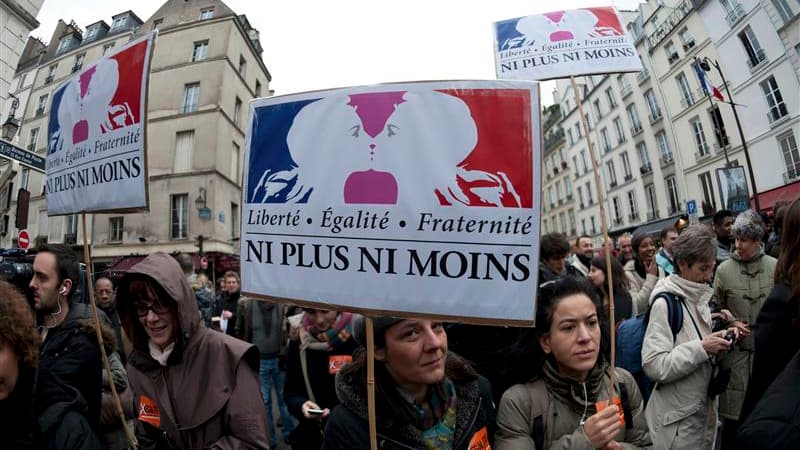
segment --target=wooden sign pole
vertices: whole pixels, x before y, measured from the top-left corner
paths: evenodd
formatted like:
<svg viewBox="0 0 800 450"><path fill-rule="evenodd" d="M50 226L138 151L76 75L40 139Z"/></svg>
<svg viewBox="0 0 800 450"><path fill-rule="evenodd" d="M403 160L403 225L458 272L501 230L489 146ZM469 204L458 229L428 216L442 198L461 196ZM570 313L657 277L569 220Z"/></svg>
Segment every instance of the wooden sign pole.
<svg viewBox="0 0 800 450"><path fill-rule="evenodd" d="M365 317L367 349L367 392L370 445L371 450L377 450L377 433L376 420L375 397L374 355L374 346L373 323L372 318Z"/></svg>
<svg viewBox="0 0 800 450"><path fill-rule="evenodd" d="M614 390L616 385L615 380L615 346L616 342L615 329L615 313L613 283L613 277L611 267L611 258L610 239L608 235L608 228L606 218L603 191L597 162L595 158L595 154L591 140L589 126L583 108L576 81L574 76L570 76L571 83L574 95L585 136L592 165L600 210L601 226L605 248L606 272L606 276L608 287L608 292L610 332L610 366L611 388L610 399L617 395Z"/></svg>
<svg viewBox="0 0 800 450"><path fill-rule="evenodd" d="M105 349L94 293L92 266L90 257L87 226L86 213L82 212L83 245L84 259L86 266L87 276L86 291L87 289L94 320L94 324L97 338L100 349L103 365L109 380L113 380L113 376ZM127 425L119 395L113 382L110 383L111 390L118 416L123 427L128 440L132 448L137 449L138 444L132 431Z"/></svg>

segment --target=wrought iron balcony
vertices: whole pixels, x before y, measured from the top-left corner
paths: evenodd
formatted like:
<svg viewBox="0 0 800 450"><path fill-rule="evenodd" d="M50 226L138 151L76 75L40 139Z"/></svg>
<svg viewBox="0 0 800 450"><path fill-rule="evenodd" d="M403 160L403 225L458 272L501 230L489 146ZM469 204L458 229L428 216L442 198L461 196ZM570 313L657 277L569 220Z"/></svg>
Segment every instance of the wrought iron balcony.
<svg viewBox="0 0 800 450"><path fill-rule="evenodd" d="M728 24L732 27L742 19L745 13L743 8L741 4L736 3L734 7L726 16L726 20Z"/></svg>
<svg viewBox="0 0 800 450"><path fill-rule="evenodd" d="M637 76L637 80L639 84L641 84L650 78L650 74L648 69L647 68L643 68L643 70L638 73Z"/></svg>
<svg viewBox="0 0 800 450"><path fill-rule="evenodd" d="M696 162L699 162L712 156L712 154L709 150L707 145L704 145L702 148L695 152L695 154L694 154Z"/></svg>
<svg viewBox="0 0 800 450"><path fill-rule="evenodd" d="M651 172L652 172L652 167L650 163L649 163L640 167L640 173L643 175L647 174Z"/></svg>
<svg viewBox="0 0 800 450"><path fill-rule="evenodd" d="M651 124L653 124L658 121L662 119L663 116L661 111L659 110L661 109L657 109L654 113L652 111L648 116Z"/></svg>

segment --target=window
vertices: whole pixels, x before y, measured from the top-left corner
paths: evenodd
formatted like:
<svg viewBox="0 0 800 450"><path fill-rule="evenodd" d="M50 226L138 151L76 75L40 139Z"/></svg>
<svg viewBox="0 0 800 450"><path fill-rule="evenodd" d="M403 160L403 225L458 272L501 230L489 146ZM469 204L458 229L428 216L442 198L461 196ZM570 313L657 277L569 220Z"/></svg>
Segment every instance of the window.
<svg viewBox="0 0 800 450"><path fill-rule="evenodd" d="M570 229L570 234L575 234L576 224L575 214L573 209L569 209L568 212L568 217Z"/></svg>
<svg viewBox="0 0 800 450"><path fill-rule="evenodd" d="M622 224L623 220L623 214L621 204L618 196L612 197L612 205L614 212L614 222L618 225Z"/></svg>
<svg viewBox="0 0 800 450"><path fill-rule="evenodd" d="M30 129L29 138L27 149L28 151L35 152L37 144L39 131L39 127L38 127Z"/></svg>
<svg viewBox="0 0 800 450"><path fill-rule="evenodd" d="M109 242L122 242L123 238L123 229L124 217L120 216L121 217L111 217L109 220L109 231L108 238Z"/></svg>
<svg viewBox="0 0 800 450"><path fill-rule="evenodd" d="M784 23L788 22L792 17L793 13L786 0L772 0L772 3Z"/></svg>
<svg viewBox="0 0 800 450"><path fill-rule="evenodd" d="M555 198L553 188L551 185L549 188L548 186L548 198L551 208L555 206Z"/></svg>
<svg viewBox="0 0 800 450"><path fill-rule="evenodd" d="M568 200L572 198L573 194L573 186L571 181L569 178L565 178L565 185L567 198Z"/></svg>
<svg viewBox="0 0 800 450"><path fill-rule="evenodd" d="M591 227L591 232L592 234L596 234L596 224L595 217L593 216L590 217Z"/></svg>
<svg viewBox="0 0 800 450"><path fill-rule="evenodd" d="M71 72L75 72L81 70L86 55L85 53L81 53L77 55L76 56L74 65Z"/></svg>
<svg viewBox="0 0 800 450"><path fill-rule="evenodd" d="M585 187L587 194L588 200L588 204L590 204L594 203L594 201L592 195L591 183L592 182L588 181L585 183Z"/></svg>
<svg viewBox="0 0 800 450"><path fill-rule="evenodd" d="M44 83L46 84L51 83L54 79L55 73L57 68L57 64L54 64L48 67L48 74L45 79Z"/></svg>
<svg viewBox="0 0 800 450"><path fill-rule="evenodd" d="M103 56L107 55L114 46L115 45L113 42L103 46L102 54Z"/></svg>
<svg viewBox="0 0 800 450"><path fill-rule="evenodd" d="M187 230L188 226L188 194L176 194L171 196L170 239L183 239L187 238L188 234Z"/></svg>
<svg viewBox="0 0 800 450"><path fill-rule="evenodd" d="M237 96L235 100L233 119L234 124L238 126L240 125L241 114L242 102Z"/></svg>
<svg viewBox="0 0 800 450"><path fill-rule="evenodd" d="M673 157L671 150L668 144L666 135L664 131L661 131L655 135L659 150L662 161L667 162L672 162Z"/></svg>
<svg viewBox="0 0 800 450"><path fill-rule="evenodd" d="M669 200L670 214L678 212L679 208L679 202L676 182L674 176L669 176L665 181L666 189Z"/></svg>
<svg viewBox="0 0 800 450"><path fill-rule="evenodd" d="M61 53L67 50L71 45L73 40L73 35L69 35L62 38L61 39L57 48L56 53Z"/></svg>
<svg viewBox="0 0 800 450"><path fill-rule="evenodd" d="M697 158L705 156L709 154L708 144L707 144L702 124L699 118L696 117L690 121L690 122L694 137L695 144L697 149L695 156Z"/></svg>
<svg viewBox="0 0 800 450"><path fill-rule="evenodd" d="M582 229L582 230L581 234L585 235L587 234L587 230L586 226L585 219L581 219Z"/></svg>
<svg viewBox="0 0 800 450"><path fill-rule="evenodd" d="M671 40L664 47L667 58L668 64L672 64L679 59L679 55L675 45Z"/></svg>
<svg viewBox="0 0 800 450"><path fill-rule="evenodd" d="M648 106L650 113L649 117L651 122L656 120L661 117L661 112L654 92L652 89L648 89L644 94L647 101Z"/></svg>
<svg viewBox="0 0 800 450"><path fill-rule="evenodd" d="M657 200L655 188L654 184L648 184L645 188L648 210L648 220L652 220L658 218L657 205Z"/></svg>
<svg viewBox="0 0 800 450"><path fill-rule="evenodd" d="M626 139L623 127L623 124L620 117L616 117L613 121L615 127L617 138L617 140L618 144L622 144Z"/></svg>
<svg viewBox="0 0 800 450"><path fill-rule="evenodd" d="M582 138L583 137L583 133L580 122L575 124L576 135L578 139Z"/></svg>
<svg viewBox="0 0 800 450"><path fill-rule="evenodd" d="M577 160L577 156L573 155L572 157L573 169L575 171L576 179L579 173L578 170Z"/></svg>
<svg viewBox="0 0 800 450"><path fill-rule="evenodd" d="M48 94L43 94L45 95L40 96L38 100L36 111L35 115L38 117L44 115L46 106L47 106Z"/></svg>
<svg viewBox="0 0 800 450"><path fill-rule="evenodd" d="M194 134L194 130L189 130L176 133L176 146L174 164L174 172L185 172L191 170L193 154Z"/></svg>
<svg viewBox="0 0 800 450"><path fill-rule="evenodd" d="M629 218L632 220L638 218L638 208L635 191L631 190L627 192L627 197L629 205L630 213Z"/></svg>
<svg viewBox="0 0 800 450"><path fill-rule="evenodd" d="M638 134L642 129L641 124L635 104L632 104L627 107L627 113L632 124L631 131L632 134Z"/></svg>
<svg viewBox="0 0 800 450"><path fill-rule="evenodd" d="M583 173L586 173L588 169L585 150L581 150L580 153L583 170Z"/></svg>
<svg viewBox="0 0 800 450"><path fill-rule="evenodd" d="M213 18L213 16L214 8L205 8L200 11L199 21L200 20L207 20Z"/></svg>
<svg viewBox="0 0 800 450"><path fill-rule="evenodd" d="M738 1L734 0L719 0L725 10L726 14L725 18L729 26L734 26L744 15L744 10L742 6Z"/></svg>
<svg viewBox="0 0 800 450"><path fill-rule="evenodd" d="M194 112L198 110L199 99L200 95L200 85L201 84L197 83L186 84L184 89L183 104L182 103L181 113L189 113Z"/></svg>
<svg viewBox="0 0 800 450"><path fill-rule="evenodd" d="M239 208L237 204L232 202L231 205L231 217L230 221L231 225L231 238L234 239L238 237L239 233Z"/></svg>
<svg viewBox="0 0 800 450"><path fill-rule="evenodd" d="M66 216L65 244L69 240L66 236L77 236L78 224L78 217L76 213L72 215Z"/></svg>
<svg viewBox="0 0 800 450"><path fill-rule="evenodd" d="M637 146L637 150L642 170L642 174L650 170L651 164L648 151L644 142L640 142ZM643 170L646 168L648 170Z"/></svg>
<svg viewBox="0 0 800 450"><path fill-rule="evenodd" d="M559 204L563 203L564 197L562 187L560 180L559 180L555 183L557 199Z"/></svg>
<svg viewBox="0 0 800 450"><path fill-rule="evenodd" d="M566 225L566 216L564 212L561 212L559 215L560 231L565 234L567 230Z"/></svg>
<svg viewBox="0 0 800 450"><path fill-rule="evenodd" d="M605 89L605 93L609 106L610 110L616 107L617 103L611 87Z"/></svg>
<svg viewBox="0 0 800 450"><path fill-rule="evenodd" d="M748 56L748 65L753 68L766 59L765 51L761 47L751 27L748 24L738 35Z"/></svg>
<svg viewBox="0 0 800 450"><path fill-rule="evenodd" d="M261 93L262 89L260 81L256 80L255 85L254 93L256 98L261 97Z"/></svg>
<svg viewBox="0 0 800 450"><path fill-rule="evenodd" d="M681 93L682 99L681 103L684 108L691 106L694 102L693 96L691 90L688 80L683 72L680 72L676 77L676 81L678 85L679 89Z"/></svg>
<svg viewBox="0 0 800 450"><path fill-rule="evenodd" d="M241 54L240 56L238 68L238 73L243 77L247 76L246 75L246 70L247 64L245 59Z"/></svg>
<svg viewBox="0 0 800 450"><path fill-rule="evenodd" d="M159 30L160 27L163 23L163 19L156 19L153 21L153 25L152 29L155 30Z"/></svg>
<svg viewBox="0 0 800 450"><path fill-rule="evenodd" d="M712 210L716 210L715 200L712 179L710 172L704 172L699 175L699 180L702 188L703 194L703 202L706 206Z"/></svg>
<svg viewBox="0 0 800 450"><path fill-rule="evenodd" d="M618 84L623 98L627 96L632 90L630 83L626 77L620 74L617 78Z"/></svg>
<svg viewBox="0 0 800 450"><path fill-rule="evenodd" d="M127 15L125 16L118 17L114 19L110 28L111 32L117 29L122 27L127 21Z"/></svg>
<svg viewBox="0 0 800 450"><path fill-rule="evenodd" d="M586 207L585 206L583 195L583 191L581 186L578 186L577 190L579 202L579 206L582 208Z"/></svg>
<svg viewBox="0 0 800 450"><path fill-rule="evenodd" d="M617 184L617 180L615 171L614 160L609 160L611 161L607 161L606 166L608 177L609 186L612 188L616 186Z"/></svg>
<svg viewBox="0 0 800 450"><path fill-rule="evenodd" d="M193 47L192 57L192 61L199 61L203 60L207 58L208 50L208 40L202 41L194 42Z"/></svg>
<svg viewBox="0 0 800 450"><path fill-rule="evenodd" d="M566 129L568 141L570 146L572 146L576 143L575 142L572 132L572 129Z"/></svg>
<svg viewBox="0 0 800 450"><path fill-rule="evenodd" d="M607 153L611 151L611 146L609 141L607 129L605 128L604 128L600 130L600 135L602 146L604 153Z"/></svg>
<svg viewBox="0 0 800 450"><path fill-rule="evenodd" d="M768 115L770 123L771 123L787 115L788 112L775 78L771 75L770 77L760 83L763 92L766 98L769 110Z"/></svg>
<svg viewBox="0 0 800 450"><path fill-rule="evenodd" d="M16 90L21 90L25 84L28 73L29 72L23 72L20 76L18 80L17 86Z"/></svg>
<svg viewBox="0 0 800 450"><path fill-rule="evenodd" d="M687 27L682 28L678 34L683 46L684 51L688 51L695 46L695 42L694 38L689 31Z"/></svg>
<svg viewBox="0 0 800 450"><path fill-rule="evenodd" d="M720 148L727 146L729 142L722 117L719 109L715 104L709 113L711 118L715 136L717 143Z"/></svg>
<svg viewBox="0 0 800 450"><path fill-rule="evenodd" d="M778 137L778 141L783 155L787 171L784 177L784 182L788 183L789 181L800 177L800 155L798 152L798 146L793 131L789 131L788 133Z"/></svg>
<svg viewBox="0 0 800 450"><path fill-rule="evenodd" d="M99 25L95 25L95 26L88 28L87 27L85 38L84 36L84 41L87 41L92 39L96 36L98 32L100 27Z"/></svg>
<svg viewBox="0 0 800 450"><path fill-rule="evenodd" d="M22 167L20 173L20 187L23 189L28 189L29 178L30 174L30 169L27 167Z"/></svg>
<svg viewBox="0 0 800 450"><path fill-rule="evenodd" d="M233 148L231 154L231 163L230 176L238 186L239 181L240 183L239 176L240 154L240 149L239 144L233 143Z"/></svg>
<svg viewBox="0 0 800 450"><path fill-rule="evenodd" d="M595 114L599 119L602 115L602 113L600 105L600 100L598 99L593 102L594 112L595 110Z"/></svg>
<svg viewBox="0 0 800 450"><path fill-rule="evenodd" d="M621 155L621 159L623 167L625 181L632 179L632 172L630 163L629 158L627 152L623 152Z"/></svg>

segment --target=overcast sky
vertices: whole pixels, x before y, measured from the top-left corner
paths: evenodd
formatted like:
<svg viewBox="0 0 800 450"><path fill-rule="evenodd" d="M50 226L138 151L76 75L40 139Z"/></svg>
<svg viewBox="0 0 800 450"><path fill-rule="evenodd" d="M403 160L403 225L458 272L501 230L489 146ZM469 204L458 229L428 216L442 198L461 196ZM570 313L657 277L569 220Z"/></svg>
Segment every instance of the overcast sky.
<svg viewBox="0 0 800 450"><path fill-rule="evenodd" d="M263 59L272 76L270 87L277 95L321 89L397 81L460 79L495 79L492 22L555 10L554 3L538 0L406 0L402 2L389 2L372 0L275 0L265 1L243 0L224 0L226 4L239 14L246 14L251 24L260 31ZM101 19L111 24L111 16L125 10L127 3L104 0L46 0L37 18L42 25L31 33L48 43L58 20L74 21L82 28ZM556 3L564 9L612 4L619 9L636 10L639 0L562 0ZM129 4L136 15L146 21L165 0L138 0ZM551 93L555 83L549 82L542 87L543 104L552 104Z"/></svg>

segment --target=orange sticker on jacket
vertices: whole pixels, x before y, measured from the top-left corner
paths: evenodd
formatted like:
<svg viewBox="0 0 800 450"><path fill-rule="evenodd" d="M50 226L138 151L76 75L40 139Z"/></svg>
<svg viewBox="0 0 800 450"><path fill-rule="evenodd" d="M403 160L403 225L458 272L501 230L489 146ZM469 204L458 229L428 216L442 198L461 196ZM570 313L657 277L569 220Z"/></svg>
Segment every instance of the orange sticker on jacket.
<svg viewBox="0 0 800 450"><path fill-rule="evenodd" d="M469 443L468 450L492 450L489 442L487 428L483 427L474 434L471 439Z"/></svg>
<svg viewBox="0 0 800 450"><path fill-rule="evenodd" d="M348 364L352 362L352 355L330 355L329 358L329 374L334 375L344 367L344 365Z"/></svg>
<svg viewBox="0 0 800 450"><path fill-rule="evenodd" d="M618 407L619 414L619 418L621 425L625 425L624 411L622 407L620 397L616 396L612 399L612 403ZM608 400L600 400L596 402L596 408L598 412L603 410L608 404Z"/></svg>
<svg viewBox="0 0 800 450"><path fill-rule="evenodd" d="M156 402L152 399L144 395L140 395L138 420L160 428L160 410Z"/></svg>

